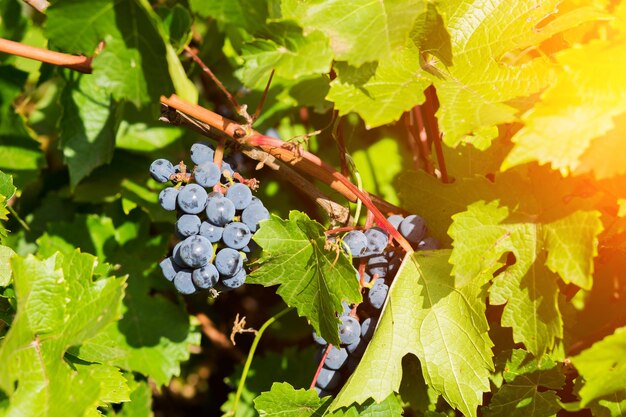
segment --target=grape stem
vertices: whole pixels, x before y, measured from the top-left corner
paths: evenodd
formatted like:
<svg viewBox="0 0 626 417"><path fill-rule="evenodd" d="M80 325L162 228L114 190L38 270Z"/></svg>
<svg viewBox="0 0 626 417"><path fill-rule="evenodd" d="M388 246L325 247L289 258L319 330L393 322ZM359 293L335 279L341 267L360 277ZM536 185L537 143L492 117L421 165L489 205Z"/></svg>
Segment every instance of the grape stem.
<svg viewBox="0 0 626 417"><path fill-rule="evenodd" d="M91 57L72 55L48 50L43 48L39 48L6 39L0 38L0 52L6 53L47 63L68 68L83 73L91 73L92 69L91 65L92 59Z"/></svg>
<svg viewBox="0 0 626 417"><path fill-rule="evenodd" d="M328 345L318 365L317 369L310 386L309 389L314 389L315 385L324 363L331 350L333 346L332 344L328 344Z"/></svg>
<svg viewBox="0 0 626 417"><path fill-rule="evenodd" d="M231 410L225 415L230 416L235 416L241 396L243 392L244 386L255 352L260 340L265 330L271 325L293 309L293 307L288 307L273 316L264 323L258 331L254 339L247 357L238 386Z"/></svg>

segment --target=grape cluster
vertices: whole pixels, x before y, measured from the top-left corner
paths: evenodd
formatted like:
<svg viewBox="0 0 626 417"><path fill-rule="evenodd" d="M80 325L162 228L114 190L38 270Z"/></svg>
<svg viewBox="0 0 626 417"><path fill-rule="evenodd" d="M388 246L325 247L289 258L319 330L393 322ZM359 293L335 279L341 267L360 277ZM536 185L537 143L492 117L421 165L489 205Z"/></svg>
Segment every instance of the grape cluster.
<svg viewBox="0 0 626 417"><path fill-rule="evenodd" d="M197 143L191 146L191 159L195 165L192 174L186 172L186 167L182 162L176 166L164 159L157 159L150 165L150 172L154 179L162 183L170 181L174 184L162 190L159 195L159 203L164 210L177 212L176 233L180 240L174 247L171 255L163 260L160 265L164 277L173 283L176 289L183 294L192 294L199 290L214 288L220 291L232 290L244 284L247 274L244 261L253 249L254 243L251 239L261 221L269 218L269 213L260 200L252 195L251 189L228 161L221 161L221 168L214 162L215 150L205 143Z"/></svg>
<svg viewBox="0 0 626 417"><path fill-rule="evenodd" d="M339 333L341 343L339 347L332 346L329 350L325 340L314 333L313 338L320 348L318 352L318 363L328 349L328 353L316 381L316 388L320 397L335 394L357 366L373 334L391 283L401 264L403 255L400 249L389 245L389 236L380 227L373 227L364 231L354 230L345 234L342 240L344 249L352 256L354 267L363 271L363 281L357 272L357 279L364 284L363 289L365 302L353 309L344 300L342 313L340 317ZM417 215L402 216L393 214L386 220L417 250L438 250L439 244L437 240L428 236L425 221Z"/></svg>

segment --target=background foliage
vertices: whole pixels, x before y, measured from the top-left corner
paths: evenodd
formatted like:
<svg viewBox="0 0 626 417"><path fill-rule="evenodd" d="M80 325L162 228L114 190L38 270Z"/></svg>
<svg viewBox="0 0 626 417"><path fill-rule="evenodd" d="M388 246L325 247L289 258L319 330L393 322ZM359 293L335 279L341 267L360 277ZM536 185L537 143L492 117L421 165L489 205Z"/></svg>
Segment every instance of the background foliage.
<svg viewBox="0 0 626 417"><path fill-rule="evenodd" d="M255 356L235 416L483 415L487 416L626 415L626 316L625 312L626 152L626 2L597 0L502 1L353 0L198 0L180 1L116 0L56 0L40 11L16 0L0 0L0 37L51 50L94 57L90 75L8 54L0 54L0 391L0 416L214 415L231 410L252 336L238 334L236 347L228 339L237 312L256 329L287 304L297 308L270 327ZM248 286L212 300L205 294L182 297L160 275L158 263L170 249L173 216L158 207L159 185L147 175L150 162L157 157L187 161L189 145L201 139L196 132L158 122L160 96L173 94L235 119L227 100L183 50L190 45L241 102L255 109L271 70L276 70L264 108L254 127L263 133L271 129L285 139L319 130L306 144L309 150L339 168L340 157L332 126L333 111L340 116L353 176L362 179L364 189L424 218L444 249L408 255L395 280L375 334L360 365L336 398L320 398L308 388L316 367L310 334L313 328L331 342L338 340L335 324L342 300L358 302L361 298L349 259L325 248L324 230L332 225L305 193L267 169L255 171L255 161L240 159L241 168L262 181L259 195L275 216L263 225L256 237L264 252ZM346 201L322 183L315 184L339 203ZM435 155L441 132L441 155Z"/></svg>

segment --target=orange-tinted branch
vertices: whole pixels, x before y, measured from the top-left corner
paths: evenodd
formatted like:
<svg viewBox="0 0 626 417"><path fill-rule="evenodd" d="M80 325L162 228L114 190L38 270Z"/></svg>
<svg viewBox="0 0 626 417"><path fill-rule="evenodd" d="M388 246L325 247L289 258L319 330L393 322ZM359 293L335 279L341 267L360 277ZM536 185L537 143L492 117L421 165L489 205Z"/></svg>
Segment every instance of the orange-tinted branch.
<svg viewBox="0 0 626 417"><path fill-rule="evenodd" d="M6 53L31 59L55 65L64 67L84 73L92 73L91 63L93 58L84 56L77 56L48 50L31 46L5 39L0 38L0 52Z"/></svg>

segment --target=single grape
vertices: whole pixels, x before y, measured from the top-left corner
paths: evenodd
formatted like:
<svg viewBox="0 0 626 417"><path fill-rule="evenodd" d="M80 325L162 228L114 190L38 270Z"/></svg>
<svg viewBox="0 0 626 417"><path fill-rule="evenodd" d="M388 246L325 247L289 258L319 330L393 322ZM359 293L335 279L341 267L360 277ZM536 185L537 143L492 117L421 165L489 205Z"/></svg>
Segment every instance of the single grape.
<svg viewBox="0 0 626 417"><path fill-rule="evenodd" d="M219 273L222 277L230 277L238 273L243 266L243 261L242 257L239 252L233 249L229 248L224 248L219 251L216 256L214 262L216 268Z"/></svg>
<svg viewBox="0 0 626 417"><path fill-rule="evenodd" d="M341 368L345 363L348 358L348 351L344 348L338 348L334 346L330 349L324 363L324 367L328 369L332 369L337 370Z"/></svg>
<svg viewBox="0 0 626 417"><path fill-rule="evenodd" d="M336 388L339 384L341 382L342 378L341 374L335 370L331 370L323 367L320 371L316 382L316 386L326 390L332 390Z"/></svg>
<svg viewBox="0 0 626 417"><path fill-rule="evenodd" d="M176 205L177 197L179 193L179 189L172 187L168 187L164 189L159 193L159 203L163 209L169 211L173 211L176 209Z"/></svg>
<svg viewBox="0 0 626 417"><path fill-rule="evenodd" d="M402 236L406 238L409 242L413 244L417 244L425 237L426 233L426 224L424 219L419 216L415 215L410 215L405 218L400 224L398 229Z"/></svg>
<svg viewBox="0 0 626 417"><path fill-rule="evenodd" d="M174 246L172 253L172 259L178 266L182 268L187 267L187 266L183 260L180 253L180 248L182 244L182 240Z"/></svg>
<svg viewBox="0 0 626 417"><path fill-rule="evenodd" d="M270 217L269 211L261 204L254 204L250 203L243 211L241 215L241 221L248 226L251 232L256 232L260 221L269 219Z"/></svg>
<svg viewBox="0 0 626 417"><path fill-rule="evenodd" d="M182 211L188 214L197 214L203 211L207 203L207 193L205 189L199 185L195 184L188 184L179 192L177 200L178 204Z"/></svg>
<svg viewBox="0 0 626 417"><path fill-rule="evenodd" d="M364 273L364 283L368 283L371 282L372 278L372 277L366 270Z"/></svg>
<svg viewBox="0 0 626 417"><path fill-rule="evenodd" d="M246 277L246 272L244 268L242 268L234 276L230 277L221 277L220 282L221 286L227 291L235 289L241 286L245 283Z"/></svg>
<svg viewBox="0 0 626 417"><path fill-rule="evenodd" d="M159 182L164 183L168 181L171 175L175 173L174 165L169 161L165 159L158 159L153 161L150 167L150 172L152 176L155 180Z"/></svg>
<svg viewBox="0 0 626 417"><path fill-rule="evenodd" d="M231 200L228 199L219 193L210 193L212 194L207 203L206 212L208 220L213 224L220 226L223 226L231 222L235 214L236 210L234 205Z"/></svg>
<svg viewBox="0 0 626 417"><path fill-rule="evenodd" d="M349 232L343 237L343 241L344 245L353 258L358 258L362 256L365 251L367 247L368 242L367 238L364 233L358 230L354 230Z"/></svg>
<svg viewBox="0 0 626 417"><path fill-rule="evenodd" d="M374 333L377 323L378 319L376 318L366 318L361 324L361 334L362 338L368 341L371 340L372 337Z"/></svg>
<svg viewBox="0 0 626 417"><path fill-rule="evenodd" d="M203 142L199 142L192 145L190 155L191 155L191 159L196 165L200 165L206 162L213 161L214 157L214 151L208 144Z"/></svg>
<svg viewBox="0 0 626 417"><path fill-rule="evenodd" d="M372 257L368 259L367 266L368 271L372 276L376 274L381 278L383 278L387 275L389 261L385 255L378 255Z"/></svg>
<svg viewBox="0 0 626 417"><path fill-rule="evenodd" d="M339 334L340 340L342 345L348 345L353 343L360 338L360 332L361 328L359 322L354 318L350 316L340 316L341 323L339 326Z"/></svg>
<svg viewBox="0 0 626 417"><path fill-rule="evenodd" d="M186 237L198 234L200 231L201 221L199 217L195 215L189 214L185 214L180 216L176 223L176 230L181 237Z"/></svg>
<svg viewBox="0 0 626 417"><path fill-rule="evenodd" d="M316 343L320 345L327 345L327 342L319 335L314 331L313 332L313 338L315 342Z"/></svg>
<svg viewBox="0 0 626 417"><path fill-rule="evenodd" d="M371 305L376 309L381 309L385 301L388 291L389 287L384 283L384 279L379 278L375 281L373 285L370 289L368 295L368 300Z"/></svg>
<svg viewBox="0 0 626 417"><path fill-rule="evenodd" d="M365 351L366 347L367 347L368 341L360 337L357 341L347 346L346 349L351 356L354 356L361 357Z"/></svg>
<svg viewBox="0 0 626 417"><path fill-rule="evenodd" d="M214 225L209 222L205 221L201 223L199 234L204 237L208 239L212 243L216 243L220 241L223 233L223 228L219 226Z"/></svg>
<svg viewBox="0 0 626 417"><path fill-rule="evenodd" d="M364 234L367 240L367 246L362 256L366 256L381 255L384 251L387 246L388 242L388 237L386 233L381 229L377 227L373 227L365 231Z"/></svg>
<svg viewBox="0 0 626 417"><path fill-rule="evenodd" d="M214 287L217 283L219 279L219 274L217 270L213 264L210 263L202 267L194 270L192 274L192 280L196 287L202 289L206 289Z"/></svg>
<svg viewBox="0 0 626 417"><path fill-rule="evenodd" d="M192 271L187 269L183 269L178 272L175 277L173 282L176 289L182 294L192 294L196 292L196 289L192 281Z"/></svg>
<svg viewBox="0 0 626 417"><path fill-rule="evenodd" d="M232 222L225 226L223 233L222 238L223 243L230 248L239 250L245 247L250 241L252 235L249 228L243 223L239 222Z"/></svg>
<svg viewBox="0 0 626 417"><path fill-rule="evenodd" d="M438 240L432 237L426 237L418 243L417 248L419 250L435 250L440 248L440 244Z"/></svg>
<svg viewBox="0 0 626 417"><path fill-rule="evenodd" d="M168 257L163 260L159 264L161 268L164 277L169 281L173 280L177 272L182 268L174 262L173 257Z"/></svg>
<svg viewBox="0 0 626 417"><path fill-rule="evenodd" d="M230 186L227 190L225 196L232 201L237 211L238 210L242 210L246 208L250 203L252 198L252 194L250 188L244 184L240 183L235 183Z"/></svg>
<svg viewBox="0 0 626 417"><path fill-rule="evenodd" d="M213 254L213 249L211 243L204 236L194 235L196 236L191 236L182 241L180 248L180 256L184 263L190 267L195 268L201 267L209 263Z"/></svg>
<svg viewBox="0 0 626 417"><path fill-rule="evenodd" d="M207 161L196 167L194 171L194 177L196 182L203 187L208 188L215 186L219 182L221 178L221 174L219 169L216 164L210 161Z"/></svg>
<svg viewBox="0 0 626 417"><path fill-rule="evenodd" d="M387 219L392 226L397 230L400 224L404 219L405 218L401 215L395 214L397 215L392 215L387 218Z"/></svg>
<svg viewBox="0 0 626 417"><path fill-rule="evenodd" d="M315 386L315 389L317 393L319 398L321 398L332 395L330 392Z"/></svg>

